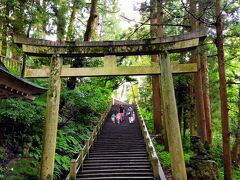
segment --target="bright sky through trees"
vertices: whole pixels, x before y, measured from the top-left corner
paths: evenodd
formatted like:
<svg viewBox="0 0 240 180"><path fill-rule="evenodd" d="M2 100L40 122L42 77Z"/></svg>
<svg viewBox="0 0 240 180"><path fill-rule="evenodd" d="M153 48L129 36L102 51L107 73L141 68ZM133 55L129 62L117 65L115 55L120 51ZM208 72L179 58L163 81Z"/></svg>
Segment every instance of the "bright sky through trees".
<svg viewBox="0 0 240 180"><path fill-rule="evenodd" d="M141 3L145 1L146 0L119 0L119 5L120 11L119 16L120 14L120 24L123 29L126 29L131 26L135 26L133 25L137 23L135 22L139 22L141 17L137 8L138 7L139 7Z"/></svg>

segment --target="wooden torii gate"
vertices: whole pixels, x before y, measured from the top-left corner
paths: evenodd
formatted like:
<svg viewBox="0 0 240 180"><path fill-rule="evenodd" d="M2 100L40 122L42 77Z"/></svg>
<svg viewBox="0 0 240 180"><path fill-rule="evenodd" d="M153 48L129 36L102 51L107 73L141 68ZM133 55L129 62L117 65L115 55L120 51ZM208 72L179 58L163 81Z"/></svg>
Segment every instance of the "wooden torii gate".
<svg viewBox="0 0 240 180"><path fill-rule="evenodd" d="M40 69L26 69L25 73L25 77L49 77L49 87L47 97L46 117L43 141L43 149L41 163L40 180L53 179L54 162L55 154L57 129L61 81L61 77L66 77L75 76L79 77L90 76L127 75L142 75L161 74L161 85L164 111L166 112L166 127L168 138L170 155L173 175L174 179L187 179L179 126L172 74L173 73L188 73L197 71L197 64L170 64L168 53L172 53L192 50L199 45L200 38L206 38L206 32L195 32L182 35L163 38L148 39L142 40L116 41L88 42L81 42L53 41L16 37L14 37L14 43L21 45L23 50L26 54L31 56L52 57L51 61L50 68ZM153 54L159 54L161 57L160 65L153 62L151 66L119 67L116 66L115 56L150 55ZM104 63L104 67L84 68L66 68L62 66L63 61L63 57L105 57Z"/></svg>

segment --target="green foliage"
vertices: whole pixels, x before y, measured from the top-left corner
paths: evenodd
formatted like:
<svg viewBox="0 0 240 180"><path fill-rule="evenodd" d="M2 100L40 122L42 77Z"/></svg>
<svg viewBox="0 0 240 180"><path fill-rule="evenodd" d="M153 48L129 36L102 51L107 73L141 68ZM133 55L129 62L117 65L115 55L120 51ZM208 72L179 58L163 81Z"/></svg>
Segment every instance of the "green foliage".
<svg viewBox="0 0 240 180"><path fill-rule="evenodd" d="M37 105L36 104L32 104L28 102L19 100L12 99L9 99L5 100L1 100L0 107L1 107L0 111L0 115L2 119L6 119L21 123L26 124L26 125L29 124L34 123L37 119L38 121L43 120L43 110L41 107L37 107Z"/></svg>
<svg viewBox="0 0 240 180"><path fill-rule="evenodd" d="M22 180L29 179L33 180L37 180L38 170L38 166L37 166L31 162L34 160L30 158L27 158L23 159L17 159L12 161L8 164L8 168L6 172L5 171L4 179L13 180L17 180L15 179Z"/></svg>
<svg viewBox="0 0 240 180"><path fill-rule="evenodd" d="M151 133L152 133L154 129L153 118L152 113L145 108L140 108L141 115L144 117L144 120L146 124L147 128L150 134Z"/></svg>
<svg viewBox="0 0 240 180"><path fill-rule="evenodd" d="M4 177L5 168L1 167L0 168L0 180L2 180Z"/></svg>
<svg viewBox="0 0 240 180"><path fill-rule="evenodd" d="M0 147L0 162L5 160L6 158L5 153L5 149L2 147Z"/></svg>
<svg viewBox="0 0 240 180"><path fill-rule="evenodd" d="M171 167L171 163L170 156L169 152L165 151L160 151L159 153L159 157L161 162L163 165L163 167Z"/></svg>
<svg viewBox="0 0 240 180"><path fill-rule="evenodd" d="M0 133L3 138L4 136L4 141L5 145L10 146L17 149L18 146L22 144L26 135L29 136L42 133L42 128L41 126L44 119L44 108L34 103L30 103L25 101L12 99L7 99L9 100L0 100L0 125L1 123L0 129Z"/></svg>
<svg viewBox="0 0 240 180"><path fill-rule="evenodd" d="M161 163L163 166L164 167L170 167L171 165L170 155L169 152L168 152L164 150L164 146L163 146L159 144L158 145L156 141L153 141L153 143L159 158Z"/></svg>
<svg viewBox="0 0 240 180"><path fill-rule="evenodd" d="M106 108L110 99L111 95L110 91L103 87L99 87L95 84L86 83L73 90L70 91L65 89L62 94L62 100L66 102L65 106L63 109L63 116L66 118L71 118L72 121L75 121L87 124L90 122L92 122L96 121L96 117L100 115Z"/></svg>
<svg viewBox="0 0 240 180"><path fill-rule="evenodd" d="M239 168L235 168L234 170L233 168L233 180L237 180L240 179L240 169Z"/></svg>

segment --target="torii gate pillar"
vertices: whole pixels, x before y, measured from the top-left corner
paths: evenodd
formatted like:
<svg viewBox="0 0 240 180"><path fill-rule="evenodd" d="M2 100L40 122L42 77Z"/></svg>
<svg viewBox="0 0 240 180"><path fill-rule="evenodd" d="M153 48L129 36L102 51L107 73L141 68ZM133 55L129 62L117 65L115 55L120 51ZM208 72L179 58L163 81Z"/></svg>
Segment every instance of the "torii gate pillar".
<svg viewBox="0 0 240 180"><path fill-rule="evenodd" d="M177 109L173 81L172 74L169 57L167 52L165 52L161 54L160 67L162 73L161 76L161 84L163 103L163 108L165 112L165 120L167 135L169 146L170 155L173 178L175 180L187 180L187 178L184 158L181 137L179 125Z"/></svg>
<svg viewBox="0 0 240 180"><path fill-rule="evenodd" d="M47 95L46 116L43 138L43 147L41 160L40 179L41 180L49 180L53 179L54 167L55 155L56 143L57 131L59 112L60 91L61 87L61 80L60 76L61 72L63 59L57 55L53 55L51 61L50 70L49 87Z"/></svg>

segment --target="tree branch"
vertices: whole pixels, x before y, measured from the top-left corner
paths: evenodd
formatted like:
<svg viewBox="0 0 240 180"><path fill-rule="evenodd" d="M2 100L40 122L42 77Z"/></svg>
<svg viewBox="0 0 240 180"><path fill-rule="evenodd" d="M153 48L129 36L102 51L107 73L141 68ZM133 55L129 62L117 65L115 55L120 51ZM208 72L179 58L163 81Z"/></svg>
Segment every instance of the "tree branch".
<svg viewBox="0 0 240 180"><path fill-rule="evenodd" d="M190 28L190 25L178 24L173 24L161 23L163 24L155 23L153 24L140 22L133 19L131 19L125 16L121 15L119 16L121 17L127 20L127 21L134 22L138 24L152 26L174 26L181 27ZM150 20L150 19L151 18L147 19Z"/></svg>
<svg viewBox="0 0 240 180"><path fill-rule="evenodd" d="M201 18L203 15L199 17L196 16L188 10L183 1L184 0L181 0L181 2L186 12L189 14L195 19L200 22L209 26L210 25L211 26L215 26L216 23L211 23L206 21Z"/></svg>

